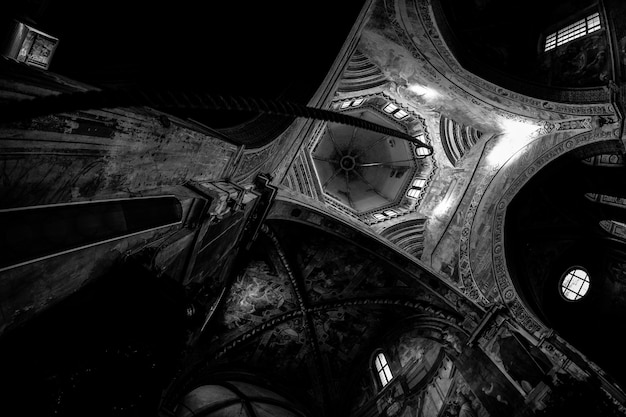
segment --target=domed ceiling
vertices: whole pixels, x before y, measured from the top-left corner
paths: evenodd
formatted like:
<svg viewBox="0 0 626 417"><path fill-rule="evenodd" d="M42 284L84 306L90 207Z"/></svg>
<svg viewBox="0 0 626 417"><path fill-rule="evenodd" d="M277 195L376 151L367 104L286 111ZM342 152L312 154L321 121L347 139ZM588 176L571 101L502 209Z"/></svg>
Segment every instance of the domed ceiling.
<svg viewBox="0 0 626 417"><path fill-rule="evenodd" d="M368 223L372 223L413 211L418 206L422 190L426 188L435 166L431 156L421 154L427 148L420 148L409 142L372 131L336 123L328 123L318 139L311 144L311 156L320 185L326 201L330 206L349 213ZM335 103L336 110L361 119L406 132L428 144L429 140L422 118L384 97L375 96L367 98L355 98Z"/></svg>
<svg viewBox="0 0 626 417"><path fill-rule="evenodd" d="M558 85L562 87L590 87L604 84L610 70L606 57L608 45L601 30L581 41L546 53L540 45L548 34L569 24L574 23L573 16L580 18L597 10L596 1L587 0L549 1L534 0L523 2L510 2L490 0L467 1L463 0L439 0L435 7L439 16L438 24L442 27L447 42L451 44L463 66L487 78L493 76L492 69L516 78L546 85Z"/></svg>
<svg viewBox="0 0 626 417"><path fill-rule="evenodd" d="M525 185L507 210L505 236L507 248L507 264L522 296L535 313L555 331L575 344L586 355L605 369L607 373L622 383L626 382L626 363L614 360L625 348L620 336L626 329L623 323L614 319L626 315L626 286L624 282L626 267L622 259L626 250L625 242L620 236L618 228L626 218L623 206L614 204L622 201L626 193L620 180L626 168L619 154L600 154L586 160L575 153L562 157L551 164ZM567 299L560 292L561 279L566 271L573 267L581 267L589 273L590 287L588 294L578 302Z"/></svg>

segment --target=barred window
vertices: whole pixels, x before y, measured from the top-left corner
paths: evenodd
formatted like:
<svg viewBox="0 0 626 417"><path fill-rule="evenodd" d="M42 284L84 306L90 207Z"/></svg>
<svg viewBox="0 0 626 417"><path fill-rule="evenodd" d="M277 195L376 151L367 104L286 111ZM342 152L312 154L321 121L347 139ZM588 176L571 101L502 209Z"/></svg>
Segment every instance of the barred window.
<svg viewBox="0 0 626 417"><path fill-rule="evenodd" d="M411 187L407 192L407 196L416 199L418 198L422 189L424 188L426 181L427 180L419 178L414 180Z"/></svg>
<svg viewBox="0 0 626 417"><path fill-rule="evenodd" d="M564 275L561 281L560 288L562 296L570 301L576 301L582 298L588 291L590 284L589 274L584 270L580 268L571 268Z"/></svg>
<svg viewBox="0 0 626 417"><path fill-rule="evenodd" d="M409 116L408 112L404 110L399 108L396 104L392 103L387 103L383 108L384 112L392 115L397 119L401 120Z"/></svg>
<svg viewBox="0 0 626 417"><path fill-rule="evenodd" d="M420 189L418 188L410 188L407 192L407 196L411 198L417 199L419 197L420 193Z"/></svg>
<svg viewBox="0 0 626 417"><path fill-rule="evenodd" d="M596 12L553 33L546 37L544 51L548 51L553 49L566 43L596 31L602 28L599 13Z"/></svg>

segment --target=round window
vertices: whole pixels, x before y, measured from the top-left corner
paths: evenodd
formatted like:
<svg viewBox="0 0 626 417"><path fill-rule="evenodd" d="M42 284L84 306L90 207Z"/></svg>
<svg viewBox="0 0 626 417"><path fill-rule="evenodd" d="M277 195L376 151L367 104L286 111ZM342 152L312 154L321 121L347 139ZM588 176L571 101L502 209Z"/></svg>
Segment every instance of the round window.
<svg viewBox="0 0 626 417"><path fill-rule="evenodd" d="M560 285L560 290L563 297L570 301L575 301L581 299L588 291L590 284L589 274L584 270L580 268L571 268L562 278Z"/></svg>

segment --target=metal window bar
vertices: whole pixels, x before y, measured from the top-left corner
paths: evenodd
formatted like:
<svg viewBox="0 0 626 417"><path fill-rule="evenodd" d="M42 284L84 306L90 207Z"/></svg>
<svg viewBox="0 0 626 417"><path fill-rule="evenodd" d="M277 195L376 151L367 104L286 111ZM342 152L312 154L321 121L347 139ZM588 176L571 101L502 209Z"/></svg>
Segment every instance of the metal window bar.
<svg viewBox="0 0 626 417"><path fill-rule="evenodd" d="M601 24L599 15L599 11L585 18L571 24L547 36L546 38L544 51L548 51L576 39L598 30L601 29Z"/></svg>
<svg viewBox="0 0 626 417"><path fill-rule="evenodd" d="M393 115L394 117L398 119L402 119L408 116L408 114L406 111L402 110L397 110Z"/></svg>
<svg viewBox="0 0 626 417"><path fill-rule="evenodd" d="M375 361L375 365L379 379L383 387L393 378L389 366L383 353L379 353L376 357Z"/></svg>
<svg viewBox="0 0 626 417"><path fill-rule="evenodd" d="M586 292L589 285L589 281L588 274L581 270L573 270L575 271L570 271L563 281L561 287L562 287L563 295L567 298L571 300L576 300L582 297Z"/></svg>
<svg viewBox="0 0 626 417"><path fill-rule="evenodd" d="M413 198L417 199L420 193L420 189L418 188L410 188L407 192L407 196Z"/></svg>
<svg viewBox="0 0 626 417"><path fill-rule="evenodd" d="M392 103L388 103L383 109L384 112L388 113L392 113L399 108L399 107Z"/></svg>

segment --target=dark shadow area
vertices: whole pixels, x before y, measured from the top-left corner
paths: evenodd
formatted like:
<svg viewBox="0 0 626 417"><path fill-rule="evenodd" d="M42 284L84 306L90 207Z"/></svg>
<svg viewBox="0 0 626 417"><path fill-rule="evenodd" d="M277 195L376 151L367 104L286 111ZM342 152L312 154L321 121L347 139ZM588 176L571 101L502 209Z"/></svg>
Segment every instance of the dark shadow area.
<svg viewBox="0 0 626 417"><path fill-rule="evenodd" d="M130 5L120 0L98 4L70 1L50 1L38 8L32 5L14 5L8 10L17 18L30 18L36 27L60 39L50 70L77 80L99 86L122 86L136 83L207 91L214 94L242 95L271 99L284 99L306 104L320 84L331 66L363 5L363 1L352 0L339 3L326 0L296 5L290 2L213 2L205 4L184 0L173 6L141 0ZM220 111L213 113L179 111L177 116L193 118L213 128L223 128L243 123L255 117L254 113Z"/></svg>
<svg viewBox="0 0 626 417"><path fill-rule="evenodd" d="M156 276L136 263L127 263L114 268L105 276L74 294L22 327L4 336L0 343L0 365L2 376L3 410L12 410L8 415L59 416L156 416L161 393L174 375L183 352L186 334L185 295L180 286L167 278Z"/></svg>
<svg viewBox="0 0 626 417"><path fill-rule="evenodd" d="M617 165L610 168L587 164L572 154L562 157L544 169L526 184L508 207L505 228L505 238L507 262L512 279L524 301L542 321L604 369L621 384L626 383L626 362L622 358L624 343L620 335L626 330L623 319L626 315L626 289L623 279L626 275L626 241L600 227L600 221L612 220L622 223L626 220L626 209L588 199L585 194L599 191L611 196L623 195L624 165ZM587 294L578 301L567 300L560 291L562 277L571 267L581 267L589 273L590 285ZM612 181L604 180L606 169L611 170Z"/></svg>

